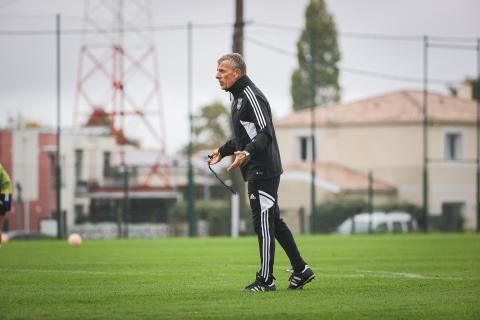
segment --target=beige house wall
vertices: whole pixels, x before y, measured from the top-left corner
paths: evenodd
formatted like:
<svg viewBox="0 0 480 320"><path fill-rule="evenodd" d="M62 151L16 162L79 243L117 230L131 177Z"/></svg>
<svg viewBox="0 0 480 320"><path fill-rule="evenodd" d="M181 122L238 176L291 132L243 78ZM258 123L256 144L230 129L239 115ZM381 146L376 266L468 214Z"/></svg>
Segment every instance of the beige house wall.
<svg viewBox="0 0 480 320"><path fill-rule="evenodd" d="M429 128L430 135L429 133L430 142L429 151L431 158L436 160L440 159L445 160L445 135L448 133L459 133L462 135L461 154L462 159L472 162L476 157L476 128L473 123L469 125L451 125L447 124L443 125L438 124L434 125Z"/></svg>
<svg viewBox="0 0 480 320"><path fill-rule="evenodd" d="M430 145L429 150L431 160L429 164L430 198L430 213L433 215L442 213L442 204L447 203L464 203L463 213L465 220L465 228L472 230L476 227L476 166L475 162L476 154L476 128L472 125L447 125L435 125L430 128ZM445 134L453 132L461 134L462 140L460 146L460 161L455 161L447 160L445 156L446 151Z"/></svg>
<svg viewBox="0 0 480 320"><path fill-rule="evenodd" d="M375 179L382 180L396 186L398 193L398 200L412 202L422 206L423 139L423 130L422 123L388 124L377 125L317 127L316 135L317 161L338 163L362 173L367 174L370 169ZM476 224L476 205L475 201L476 167L473 161L476 155L476 130L473 124L434 124L430 126L428 135L429 151L429 204L430 214L441 214L443 202L465 202L464 216L466 220L465 227L472 230ZM283 163L294 163L300 161L300 137L307 137L311 134L309 128L289 128L281 127L276 130ZM282 182L279 192L280 198L289 210L302 204L309 208L309 184L304 187L290 183ZM459 132L462 136L461 156L463 161L445 161L445 136L446 132Z"/></svg>
<svg viewBox="0 0 480 320"><path fill-rule="evenodd" d="M293 181L288 178L288 174L283 174L281 180L278 191L279 197L279 205L281 212L281 216L286 222L293 233L301 233L301 223L302 217L300 212L303 211L304 213L303 217L304 221L304 229L307 233L309 229L309 214L311 210L310 191L310 181ZM333 194L318 186L316 187L316 198L319 204L335 196Z"/></svg>

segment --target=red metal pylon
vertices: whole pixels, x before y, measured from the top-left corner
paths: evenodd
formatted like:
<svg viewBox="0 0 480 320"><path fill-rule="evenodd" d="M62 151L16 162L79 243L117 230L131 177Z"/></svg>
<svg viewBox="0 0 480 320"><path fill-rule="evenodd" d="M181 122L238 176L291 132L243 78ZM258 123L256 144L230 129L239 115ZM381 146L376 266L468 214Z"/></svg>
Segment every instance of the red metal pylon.
<svg viewBox="0 0 480 320"><path fill-rule="evenodd" d="M166 189L171 189L171 175L165 142L166 136L163 113L160 98L160 91L157 55L151 30L152 14L152 0L86 0L84 22L85 29L83 45L80 49L74 110L74 126L81 126L92 120L91 115L104 113L108 118L108 124L119 145L127 144L127 137L139 138L137 134L143 134L142 141L148 140L158 152L155 161L150 167L145 179L141 184L147 186L151 178L156 175L160 176ZM122 150L121 158L122 164L125 164L125 158Z"/></svg>

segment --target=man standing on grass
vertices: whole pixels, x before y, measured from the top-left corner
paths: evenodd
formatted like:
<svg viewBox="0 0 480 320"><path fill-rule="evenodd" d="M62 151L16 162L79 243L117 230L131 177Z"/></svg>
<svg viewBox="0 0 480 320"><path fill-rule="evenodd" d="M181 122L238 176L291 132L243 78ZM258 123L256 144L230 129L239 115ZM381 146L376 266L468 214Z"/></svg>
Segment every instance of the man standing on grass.
<svg viewBox="0 0 480 320"><path fill-rule="evenodd" d="M246 67L243 57L236 53L223 55L218 61L216 77L222 89L231 93L234 98L231 105L231 113L233 125L234 137L219 148L213 151L209 160L210 165L218 163L224 157L234 155L234 161L227 170L231 171L240 167L244 179L248 184L248 193L255 232L258 236L261 264L260 270L256 275L256 280L245 288L244 291L272 291L276 289L273 273L275 246L275 238L279 242L289 258L293 269L288 289L302 289L304 285L313 280L315 276L312 270L302 258L289 228L281 218L277 197L277 192L282 172L281 160L274 130L270 106L265 96L254 84L246 74Z"/></svg>
<svg viewBox="0 0 480 320"><path fill-rule="evenodd" d="M11 203L11 197L12 191L11 184L11 180L8 174L0 163L0 247L2 240L2 232L5 214L10 211Z"/></svg>

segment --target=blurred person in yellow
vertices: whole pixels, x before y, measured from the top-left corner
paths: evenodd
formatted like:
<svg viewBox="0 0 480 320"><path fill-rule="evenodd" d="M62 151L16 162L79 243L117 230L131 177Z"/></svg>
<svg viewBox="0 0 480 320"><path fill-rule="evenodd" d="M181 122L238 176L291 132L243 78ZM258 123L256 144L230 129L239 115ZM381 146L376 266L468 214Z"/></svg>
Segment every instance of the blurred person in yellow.
<svg viewBox="0 0 480 320"><path fill-rule="evenodd" d="M12 186L10 177L7 172L3 167L0 162L0 244L2 241L2 232L4 220L4 217L8 211L10 211L11 206L12 192Z"/></svg>

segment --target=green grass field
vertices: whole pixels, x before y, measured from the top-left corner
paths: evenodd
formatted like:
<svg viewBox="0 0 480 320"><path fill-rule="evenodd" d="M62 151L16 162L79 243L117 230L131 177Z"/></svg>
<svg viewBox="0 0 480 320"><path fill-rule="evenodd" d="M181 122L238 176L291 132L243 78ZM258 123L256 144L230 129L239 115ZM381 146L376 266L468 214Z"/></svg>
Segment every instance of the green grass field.
<svg viewBox="0 0 480 320"><path fill-rule="evenodd" d="M277 246L275 275L277 279L277 292L245 293L239 290L253 280L258 267L257 238L247 237L234 240L226 238L85 241L81 247L71 248L63 241L12 241L0 247L0 319L280 319L480 319L480 235L471 234L407 235L341 236L298 236L297 241L303 255L316 272L317 278L302 291L286 291L289 274L283 270L290 266L282 249Z"/></svg>

